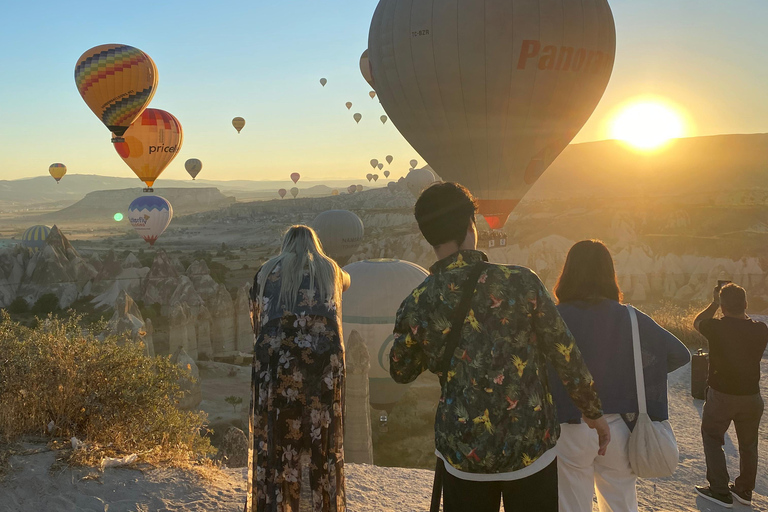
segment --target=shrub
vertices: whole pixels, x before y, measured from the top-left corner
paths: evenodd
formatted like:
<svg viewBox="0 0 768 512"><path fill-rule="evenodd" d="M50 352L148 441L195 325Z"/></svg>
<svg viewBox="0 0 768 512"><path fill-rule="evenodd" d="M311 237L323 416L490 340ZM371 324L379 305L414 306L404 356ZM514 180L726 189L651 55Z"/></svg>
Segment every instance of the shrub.
<svg viewBox="0 0 768 512"><path fill-rule="evenodd" d="M26 300L21 297L18 297L8 306L7 311L12 314L24 314L29 313L30 309L29 305Z"/></svg>
<svg viewBox="0 0 768 512"><path fill-rule="evenodd" d="M177 404L182 395L178 383L181 377L190 378L188 371L172 363L169 357L151 358L145 355L143 345L112 336L101 340L83 330L78 316L74 315L61 319L50 316L35 328L27 328L13 321L3 312L0 322L0 408L0 439L9 442L25 435L47 435L46 425L53 421L55 428L51 434L67 439L74 436L86 443L86 449L76 450L69 460L74 463L97 463L102 457L133 453L139 454L141 460L154 464L187 465L213 451L208 440L201 435L207 418L203 412L186 412L178 409Z"/></svg>
<svg viewBox="0 0 768 512"><path fill-rule="evenodd" d="M57 312L60 310L58 297L52 293L48 293L41 296L32 307L31 311L34 315L41 316L45 316L49 314Z"/></svg>
<svg viewBox="0 0 768 512"><path fill-rule="evenodd" d="M698 313L706 307L706 304L683 306L669 302L665 302L660 304L644 308L644 312L653 318L659 325L673 334L685 344L689 349L707 348L707 342L705 338L693 328L693 322Z"/></svg>

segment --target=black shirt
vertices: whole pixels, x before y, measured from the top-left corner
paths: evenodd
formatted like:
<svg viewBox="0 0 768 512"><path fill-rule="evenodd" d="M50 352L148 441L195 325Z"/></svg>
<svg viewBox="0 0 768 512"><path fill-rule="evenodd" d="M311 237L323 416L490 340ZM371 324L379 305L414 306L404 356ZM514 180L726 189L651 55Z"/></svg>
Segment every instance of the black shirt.
<svg viewBox="0 0 768 512"><path fill-rule="evenodd" d="M708 340L710 347L708 385L715 390L729 395L751 395L760 393L760 363L768 341L768 325L749 319L724 317L719 319L706 319L700 322L699 330Z"/></svg>

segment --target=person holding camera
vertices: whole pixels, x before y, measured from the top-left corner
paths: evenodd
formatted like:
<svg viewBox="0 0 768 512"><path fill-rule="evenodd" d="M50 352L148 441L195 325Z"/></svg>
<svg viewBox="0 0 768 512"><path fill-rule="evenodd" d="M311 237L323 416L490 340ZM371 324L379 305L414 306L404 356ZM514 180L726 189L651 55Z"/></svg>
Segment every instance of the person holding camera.
<svg viewBox="0 0 768 512"><path fill-rule="evenodd" d="M731 509L734 496L741 504L750 505L756 478L758 458L758 428L763 413L764 405L760 392L760 363L768 341L768 325L753 320L746 315L747 303L746 292L741 286L722 280L714 290L713 302L695 318L694 326L709 342L709 367L707 396L703 411L701 428L707 469L708 487L696 486L695 490L701 497ZM732 421L735 425L739 448L740 476L730 485L723 446L725 435ZM714 318L719 308L722 312L722 318Z"/></svg>

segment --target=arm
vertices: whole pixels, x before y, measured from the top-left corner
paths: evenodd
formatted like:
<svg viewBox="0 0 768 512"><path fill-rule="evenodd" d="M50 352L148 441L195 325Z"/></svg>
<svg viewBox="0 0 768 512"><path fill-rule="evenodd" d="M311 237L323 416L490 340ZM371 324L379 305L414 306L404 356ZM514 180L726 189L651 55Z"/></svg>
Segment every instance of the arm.
<svg viewBox="0 0 768 512"><path fill-rule="evenodd" d="M715 288L713 294L713 300L711 304L704 310L698 314L694 321L693 325L696 330L701 333L700 329L700 325L703 320L710 319L714 317L718 310L720 306L720 299L719 294L720 288L719 286Z"/></svg>
<svg viewBox="0 0 768 512"><path fill-rule="evenodd" d="M390 375L396 382L405 384L413 381L423 372L427 369L428 358L422 348L421 339L424 331L416 317L418 311L411 295L403 301L398 311L393 332L394 341L390 354Z"/></svg>

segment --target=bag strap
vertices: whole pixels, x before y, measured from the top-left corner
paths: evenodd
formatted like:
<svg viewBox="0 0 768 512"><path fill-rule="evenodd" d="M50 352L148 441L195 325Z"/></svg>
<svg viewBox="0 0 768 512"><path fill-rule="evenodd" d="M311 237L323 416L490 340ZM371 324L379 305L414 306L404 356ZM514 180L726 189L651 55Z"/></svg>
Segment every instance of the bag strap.
<svg viewBox="0 0 768 512"><path fill-rule="evenodd" d="M644 383L644 375L638 322L635 309L628 304L626 307L629 312L632 330L632 334L635 372L637 391L638 405L640 414L647 414L646 393Z"/></svg>
<svg viewBox="0 0 768 512"><path fill-rule="evenodd" d="M446 338L446 345L439 365L441 385L445 385L447 374L451 367L451 362L455 351L461 339L461 334L464 322L469 312L472 298L476 289L479 277L486 266L485 262L480 262L471 270L464 282L461 298L453 313L450 330Z"/></svg>

